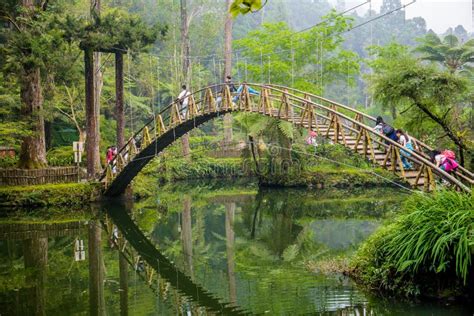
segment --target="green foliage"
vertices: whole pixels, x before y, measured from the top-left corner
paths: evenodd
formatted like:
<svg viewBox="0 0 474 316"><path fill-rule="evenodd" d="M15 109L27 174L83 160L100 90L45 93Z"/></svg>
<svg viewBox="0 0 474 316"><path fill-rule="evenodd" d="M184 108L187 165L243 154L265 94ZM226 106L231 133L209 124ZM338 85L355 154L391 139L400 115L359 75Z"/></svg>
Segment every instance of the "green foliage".
<svg viewBox="0 0 474 316"><path fill-rule="evenodd" d="M432 135L440 138L447 137L461 150L468 150L472 147L471 140L472 130L470 126L469 114L473 109L469 106L460 106L467 95L467 81L455 73L439 69L434 65L426 65L408 54L405 48L393 44L385 48L374 48L373 50L379 57L371 63L375 72L368 77L371 91L377 101L393 110L398 109L403 113L402 122L407 126L415 126L421 135Z"/></svg>
<svg viewBox="0 0 474 316"><path fill-rule="evenodd" d="M414 51L421 53L421 58L425 60L436 62L442 65L452 72L462 71L463 72L469 72L473 71L472 64L474 61L474 39L471 39L463 43L453 34L446 35L442 40L438 35L429 32L426 36L420 39L420 45Z"/></svg>
<svg viewBox="0 0 474 316"><path fill-rule="evenodd" d="M74 155L71 144L70 146L57 147L47 152L47 157L48 165L51 166L69 166L74 165Z"/></svg>
<svg viewBox="0 0 474 316"><path fill-rule="evenodd" d="M167 28L158 26L150 27L144 23L140 17L116 8L107 10L104 14L96 18L94 23L90 23L88 19L77 19L71 16L67 17L64 23L65 27L69 32L64 36L69 40L79 40L81 49L90 49L95 51L116 52L126 53L129 49L136 52L143 50L146 46L152 44L158 37L160 33L162 37L166 34Z"/></svg>
<svg viewBox="0 0 474 316"><path fill-rule="evenodd" d="M474 206L472 197L464 193L444 190L428 195L419 193L412 196L405 203L401 213L392 224L387 225L371 237L367 241L360 249L352 264L355 276L365 284L374 289L399 295L412 296L424 295L429 296L436 296L445 294L452 295L458 295L463 293L472 281L472 248L474 244L474 237L472 233L474 226Z"/></svg>
<svg viewBox="0 0 474 316"><path fill-rule="evenodd" d="M237 64L240 72L245 72L249 76L248 80L252 82L269 82L286 85L290 85L303 90L322 93L324 86L341 78L353 85L353 76L359 73L358 57L355 53L342 49L342 43L343 39L341 33L351 26L351 19L346 17L338 16L334 11L323 17L324 22L306 32L297 32L293 30L284 22L263 24L261 29L250 31L246 37L235 41L236 48L242 48L245 61ZM325 67L320 68L323 62Z"/></svg>
<svg viewBox="0 0 474 316"><path fill-rule="evenodd" d="M246 14L250 12L255 12L261 9L262 7L262 0L234 0L231 4L229 11L234 17L235 17L240 14ZM268 0L266 0L264 5L265 5Z"/></svg>
<svg viewBox="0 0 474 316"><path fill-rule="evenodd" d="M14 168L17 166L18 162L18 158L17 156L13 157L8 157L0 157L0 168Z"/></svg>
<svg viewBox="0 0 474 316"><path fill-rule="evenodd" d="M100 183L70 183L66 184L54 184L27 186L13 186L0 188L0 206L17 207L27 207L58 206L76 206L83 205L87 201L91 202L97 199L102 186Z"/></svg>

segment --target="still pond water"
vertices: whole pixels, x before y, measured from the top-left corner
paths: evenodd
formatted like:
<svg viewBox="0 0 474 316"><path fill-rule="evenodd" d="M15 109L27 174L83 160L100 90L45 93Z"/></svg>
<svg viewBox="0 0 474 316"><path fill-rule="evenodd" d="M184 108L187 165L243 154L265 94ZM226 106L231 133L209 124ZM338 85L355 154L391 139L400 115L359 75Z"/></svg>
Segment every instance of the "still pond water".
<svg viewBox="0 0 474 316"><path fill-rule="evenodd" d="M17 211L1 218L0 231L0 315L162 315L251 314L286 315L299 314L354 315L473 315L472 307L396 302L370 296L343 275L333 272L333 267L348 259L362 242L384 221L392 216L406 196L395 189L344 191L311 191L291 189L258 189L253 183L203 182L187 182L161 189L153 197L128 204L110 202L78 210L53 210Z"/></svg>

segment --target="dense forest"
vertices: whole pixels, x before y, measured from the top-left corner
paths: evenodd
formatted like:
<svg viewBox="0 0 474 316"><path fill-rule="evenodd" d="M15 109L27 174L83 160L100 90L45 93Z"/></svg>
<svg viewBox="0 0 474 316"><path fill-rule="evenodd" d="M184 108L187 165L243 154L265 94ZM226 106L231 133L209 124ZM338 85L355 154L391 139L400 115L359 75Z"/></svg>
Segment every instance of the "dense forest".
<svg viewBox="0 0 474 316"><path fill-rule="evenodd" d="M443 35L429 31L422 17L407 19L400 0L385 0L379 11L373 10L366 1L366 14L360 16L339 0L335 8L326 0L302 0L297 3L287 0L270 0L258 12L238 15L231 20L228 11L232 1L188 0L123 0L58 1L6 0L0 4L1 31L0 36L0 146L14 149L17 153L16 158L2 158L2 167L17 165L23 168L36 168L48 165L72 164L71 142L79 140L86 142L89 175L100 172L105 149L112 145L120 145L150 117L177 97L184 82L194 91L206 85L223 81L224 75L230 73L236 83L244 81L280 84L312 92L362 110L373 115L382 115L396 126L405 128L434 147L456 149L466 166L471 164L473 144L473 116L472 64L474 60L474 38L461 25L448 29ZM228 127L233 121L227 117L227 125L216 119L208 128L215 136L222 137L223 125ZM96 97L86 101L86 91L93 91ZM123 84L123 95L115 93L119 85ZM243 122L237 117L234 127Z"/></svg>

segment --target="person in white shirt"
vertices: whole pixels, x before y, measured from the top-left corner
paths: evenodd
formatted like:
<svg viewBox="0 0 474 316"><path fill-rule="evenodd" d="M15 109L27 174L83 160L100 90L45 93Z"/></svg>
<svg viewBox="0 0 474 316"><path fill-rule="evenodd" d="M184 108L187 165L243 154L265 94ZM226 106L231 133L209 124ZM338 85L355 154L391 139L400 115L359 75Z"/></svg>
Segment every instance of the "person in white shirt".
<svg viewBox="0 0 474 316"><path fill-rule="evenodd" d="M180 105L180 111L183 119L185 119L187 114L188 108L188 104L189 100L188 95L189 97L190 93L187 89L186 85L182 85L182 90L178 96L178 101Z"/></svg>

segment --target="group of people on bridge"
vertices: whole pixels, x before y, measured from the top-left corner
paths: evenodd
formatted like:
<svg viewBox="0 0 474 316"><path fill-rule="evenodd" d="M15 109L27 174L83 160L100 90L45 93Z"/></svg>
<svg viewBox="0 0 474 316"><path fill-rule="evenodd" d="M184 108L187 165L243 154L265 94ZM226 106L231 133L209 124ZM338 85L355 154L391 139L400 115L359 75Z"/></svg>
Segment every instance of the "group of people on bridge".
<svg viewBox="0 0 474 316"><path fill-rule="evenodd" d="M189 97L191 93L187 88L187 86L183 84L182 89L178 96L176 100L180 105L180 112L183 118L186 118L187 112L188 111ZM229 89L230 93L233 95L232 102L236 103L239 99L244 87L248 83L244 82L237 88L233 82L231 76L226 76L225 80L225 84ZM250 95L258 96L261 93L249 86L247 86L248 91ZM222 102L222 97L218 96L216 100L217 105L219 108Z"/></svg>
<svg viewBox="0 0 474 316"><path fill-rule="evenodd" d="M377 133L383 134L390 139L400 144L405 149L401 151L401 160L405 169L410 169L414 166L406 159L411 156L411 152L417 149L412 141L411 137L407 133L401 129L395 129L390 125L385 122L381 116L376 117L376 125L374 129ZM454 152L448 149L444 150L434 150L429 152L430 159L435 165L448 173L454 173L458 169L459 165L456 160L456 157Z"/></svg>

